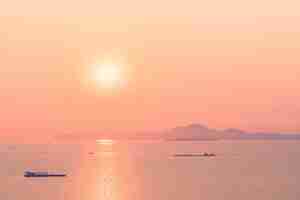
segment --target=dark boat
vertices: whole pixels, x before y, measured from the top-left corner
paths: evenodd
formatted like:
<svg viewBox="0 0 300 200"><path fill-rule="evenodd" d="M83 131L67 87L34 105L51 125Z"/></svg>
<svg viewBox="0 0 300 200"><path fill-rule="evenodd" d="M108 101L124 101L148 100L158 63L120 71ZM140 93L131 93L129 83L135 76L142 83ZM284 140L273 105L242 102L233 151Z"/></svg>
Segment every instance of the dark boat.
<svg viewBox="0 0 300 200"><path fill-rule="evenodd" d="M68 176L64 173L57 173L41 172L37 172L25 171L24 173L24 177L63 177Z"/></svg>
<svg viewBox="0 0 300 200"><path fill-rule="evenodd" d="M211 154L207 153L199 154L198 152L197 154L191 153L181 153L179 154L174 154L174 157L215 157L216 155L217 154L209 153Z"/></svg>

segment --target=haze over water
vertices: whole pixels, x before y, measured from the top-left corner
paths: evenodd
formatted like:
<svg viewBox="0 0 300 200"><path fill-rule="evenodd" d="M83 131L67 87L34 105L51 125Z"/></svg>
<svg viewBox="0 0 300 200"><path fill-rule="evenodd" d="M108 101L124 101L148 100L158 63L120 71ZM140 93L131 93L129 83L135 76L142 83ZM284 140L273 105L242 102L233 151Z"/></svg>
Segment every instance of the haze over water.
<svg viewBox="0 0 300 200"><path fill-rule="evenodd" d="M300 182L300 145L299 141L215 141L211 142L126 142L74 144L26 145L0 145L1 164L0 171L1 178L0 199L10 200L23 199L33 200L37 199L50 200L144 200L164 200L168 199L177 200L187 199L192 200L206 199L211 200L221 200L225 199L238 200L242 199L247 200L259 199L268 200L298 200L300 196L299 186ZM64 171L69 175L65 178L24 178L22 173L26 170L49 170ZM209 152L216 153L217 157L196 157L176 158L171 155L178 153L198 153L201 152Z"/></svg>
<svg viewBox="0 0 300 200"><path fill-rule="evenodd" d="M222 1L128 0L121 1L73 0L7 0L0 3L0 142L0 200L208 200L299 200L300 170L300 141L224 141L220 139L300 139L300 36L300 0L253 0L249 1L231 0ZM67 178L24 178L23 173L28 170L67 172ZM157 139L156 142L117 142L112 141L82 142L96 138L127 139L140 138ZM178 153L205 153L216 153L217 157L173 157ZM204 142L157 142L162 139L168 140L199 140ZM72 140L82 144L56 144L52 141L67 141ZM34 144L43 141L54 144L24 145L29 142ZM202 140L221 140L208 142Z"/></svg>

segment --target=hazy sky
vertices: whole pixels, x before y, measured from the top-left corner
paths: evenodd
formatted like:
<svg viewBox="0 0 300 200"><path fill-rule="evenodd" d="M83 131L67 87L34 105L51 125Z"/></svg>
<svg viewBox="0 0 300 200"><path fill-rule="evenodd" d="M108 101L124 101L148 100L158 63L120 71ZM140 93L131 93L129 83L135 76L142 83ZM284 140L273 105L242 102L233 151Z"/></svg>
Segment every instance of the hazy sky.
<svg viewBox="0 0 300 200"><path fill-rule="evenodd" d="M200 1L188 0L184 1L164 0L91 1L57 0L48 1L34 0L20 1L12 0L1 3L0 12L0 111L0 130L2 134L19 133L26 131L49 134L72 131L80 132L91 131L125 132L166 129L174 126L200 122L214 128L238 128L254 131L271 131L300 132L300 22L299 1L293 0L262 0L242 1L238 0L216 1ZM128 83L123 87L110 90L99 88L87 78L92 64L108 58L122 63L125 71L124 78Z"/></svg>

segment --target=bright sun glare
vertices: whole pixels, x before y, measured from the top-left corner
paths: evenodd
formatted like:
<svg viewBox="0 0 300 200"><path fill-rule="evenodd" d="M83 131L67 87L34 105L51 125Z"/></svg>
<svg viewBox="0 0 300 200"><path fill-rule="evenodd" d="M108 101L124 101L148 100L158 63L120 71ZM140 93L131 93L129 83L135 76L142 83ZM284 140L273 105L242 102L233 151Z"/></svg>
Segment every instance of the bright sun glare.
<svg viewBox="0 0 300 200"><path fill-rule="evenodd" d="M94 79L97 83L100 86L106 88L116 88L121 86L123 82L123 75L122 71L121 66L116 64L110 63L104 63L95 67L94 75Z"/></svg>

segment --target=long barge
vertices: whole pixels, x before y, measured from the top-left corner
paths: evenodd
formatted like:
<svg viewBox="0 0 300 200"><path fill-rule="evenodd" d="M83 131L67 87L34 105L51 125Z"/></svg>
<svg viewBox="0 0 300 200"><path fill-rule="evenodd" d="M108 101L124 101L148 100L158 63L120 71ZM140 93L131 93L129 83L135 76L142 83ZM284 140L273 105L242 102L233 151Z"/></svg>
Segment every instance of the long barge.
<svg viewBox="0 0 300 200"><path fill-rule="evenodd" d="M39 172L25 171L24 173L24 177L30 178L31 177L63 177L68 176L64 173L57 173L43 172Z"/></svg>

